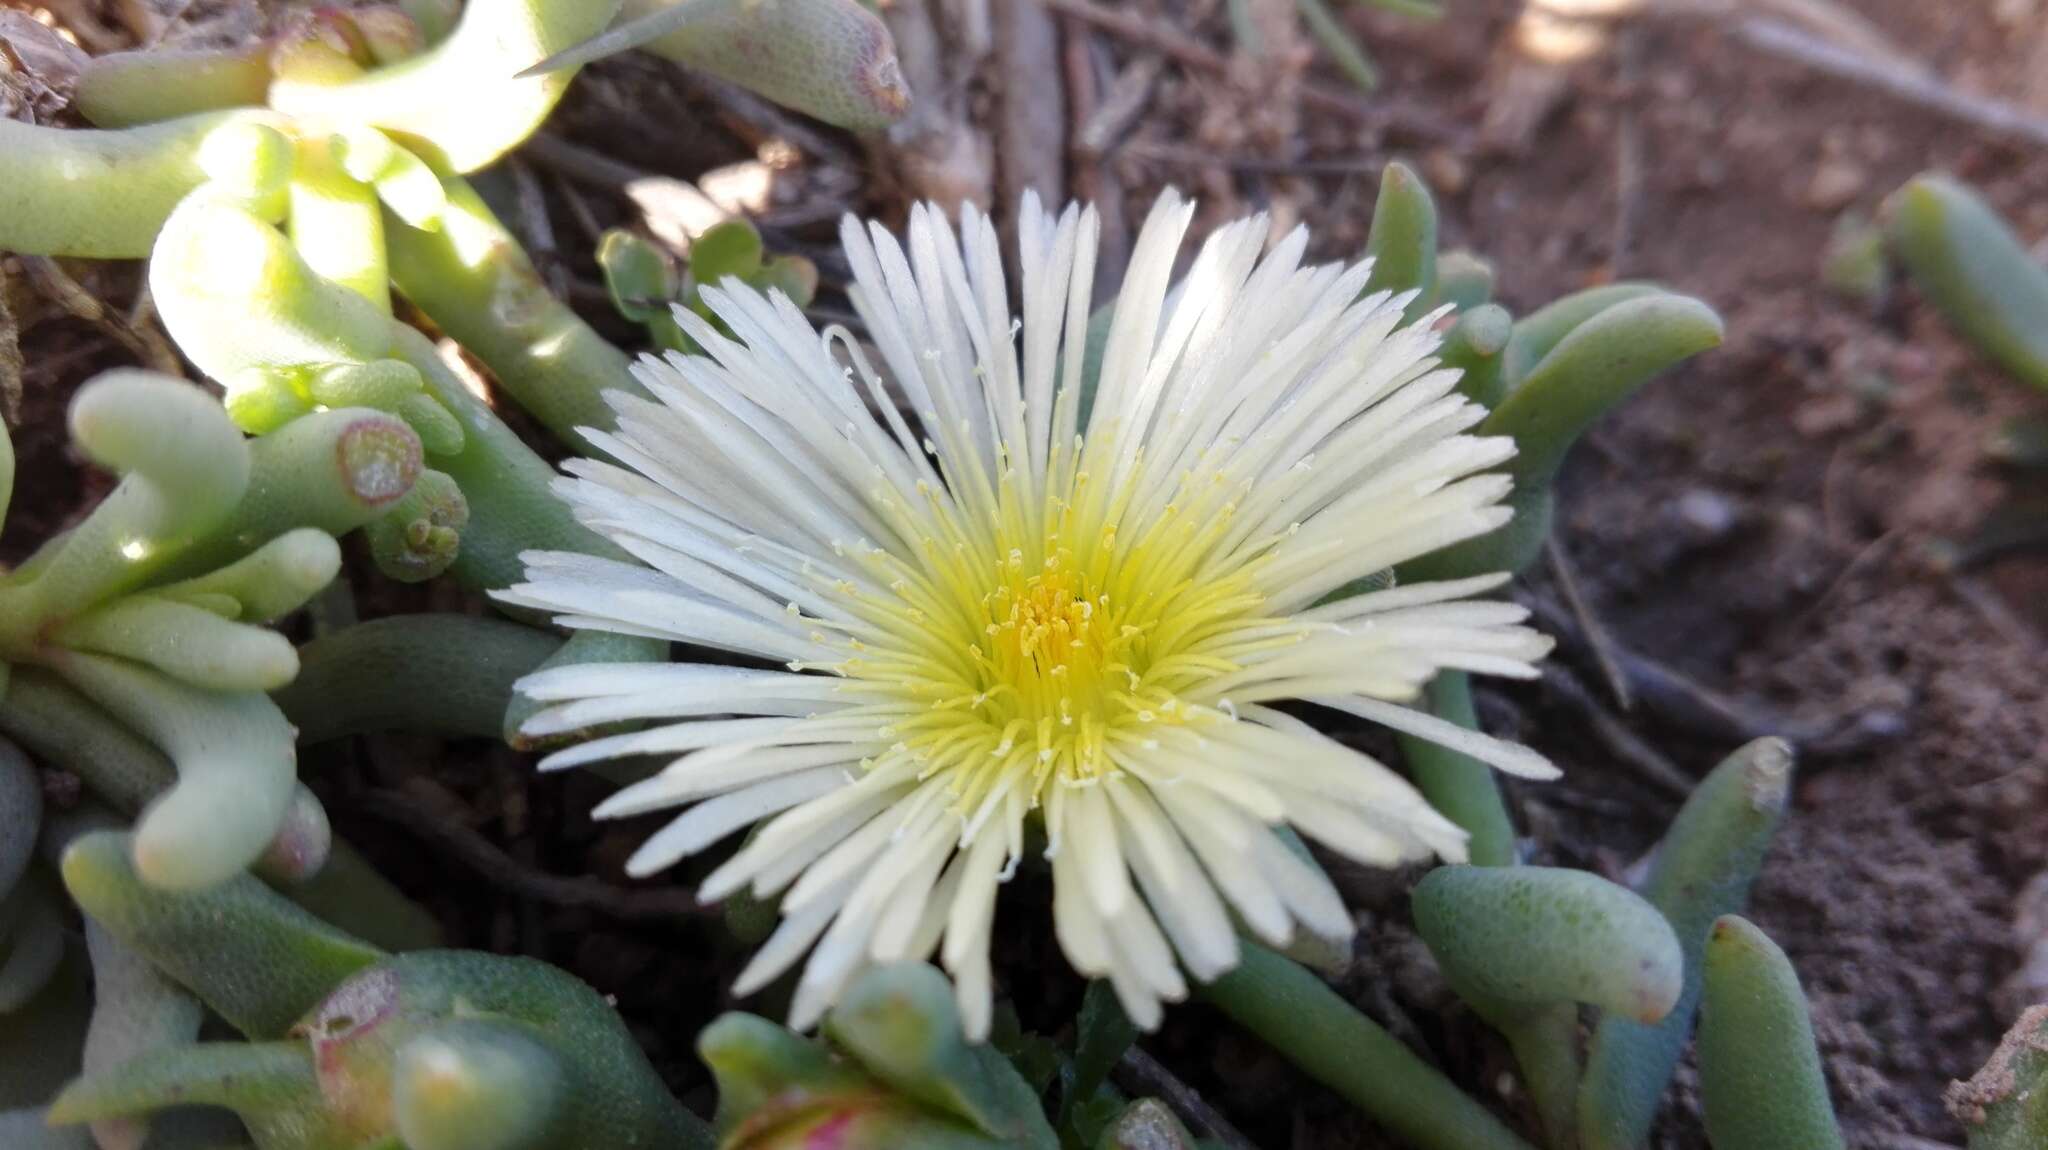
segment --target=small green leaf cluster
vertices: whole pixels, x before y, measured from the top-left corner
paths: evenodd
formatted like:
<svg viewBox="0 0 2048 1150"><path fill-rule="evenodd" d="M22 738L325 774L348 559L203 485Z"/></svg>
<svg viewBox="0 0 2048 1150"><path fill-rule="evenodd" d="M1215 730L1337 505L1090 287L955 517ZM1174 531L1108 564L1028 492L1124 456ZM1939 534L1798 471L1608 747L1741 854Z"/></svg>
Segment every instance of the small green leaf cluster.
<svg viewBox="0 0 2048 1150"><path fill-rule="evenodd" d="M785 254L768 257L758 230L743 218L718 223L693 240L681 269L665 250L633 232L613 228L599 242L597 258L615 308L627 319L645 326L651 343L660 350L697 355L703 350L675 317L675 307L684 308L721 335L730 338L731 332L715 315L700 291L731 278L764 293L779 292L798 308L808 307L816 292L818 278L815 266L802 256Z"/></svg>

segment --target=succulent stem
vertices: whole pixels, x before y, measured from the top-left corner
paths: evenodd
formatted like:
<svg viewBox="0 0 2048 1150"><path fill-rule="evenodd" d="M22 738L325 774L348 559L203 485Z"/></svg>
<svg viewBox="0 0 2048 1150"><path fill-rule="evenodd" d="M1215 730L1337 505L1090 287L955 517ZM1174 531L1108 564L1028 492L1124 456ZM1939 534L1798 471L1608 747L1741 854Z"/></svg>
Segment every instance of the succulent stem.
<svg viewBox="0 0 2048 1150"><path fill-rule="evenodd" d="M196 386L136 370L104 373L80 389L71 406L72 437L87 457L124 475L123 481L76 529L49 542L0 592L0 654L11 660L33 659L47 639L47 627L140 583L169 558L217 527L247 488L251 459L241 436L210 396Z"/></svg>
<svg viewBox="0 0 2048 1150"><path fill-rule="evenodd" d="M95 795L130 816L177 782L176 770L164 755L50 673L39 668L20 668L0 705L0 732L18 740L46 764L77 774ZM436 943L439 929L420 907L406 899L344 842L333 841L325 865L309 877L295 875L286 893L293 901L351 932L393 950L418 949ZM282 831L292 831L290 814Z"/></svg>
<svg viewBox="0 0 2048 1150"><path fill-rule="evenodd" d="M331 535L311 527L286 531L237 561L190 579L150 589L150 595L163 599L234 611L223 616L250 623L267 623L298 609L336 578L341 564L340 550Z"/></svg>
<svg viewBox="0 0 2048 1150"><path fill-rule="evenodd" d="M181 200L205 181L237 176L231 169L237 153L254 160L246 145L248 128L268 129L278 118L265 111L247 109L194 116L122 130L74 130L38 126L0 118L0 155L8 156L8 178L0 183L0 249L26 254L108 259L138 259L148 256L164 223ZM277 137L288 170L289 148ZM263 173L241 172L244 181Z"/></svg>
<svg viewBox="0 0 2048 1150"><path fill-rule="evenodd" d="M966 1041L951 985L935 968L921 963L900 963L875 968L854 981L826 1016L822 1032L864 1069L894 1090L939 1111L966 1121L985 1134L1021 1148L1053 1142L1033 1092L1008 1066L1004 1056L989 1045Z"/></svg>
<svg viewBox="0 0 2048 1150"><path fill-rule="evenodd" d="M355 290L322 274L276 227L241 207L202 192L187 199L165 223L149 264L152 296L171 337L208 376L230 386L230 408L251 381L262 382L332 363L358 363L381 358L388 341L389 317L377 300L364 297L377 262L344 235L328 234L345 224L330 221L321 232L298 229L330 274L349 276ZM331 174L317 189L301 181L293 185L293 198L318 214L350 216L344 197L315 194L341 188L348 177Z"/></svg>
<svg viewBox="0 0 2048 1150"><path fill-rule="evenodd" d="M263 106L271 79L270 44L260 40L241 47L213 50L182 50L160 47L104 54L90 58L79 71L72 105L98 128L116 129L224 109Z"/></svg>
<svg viewBox="0 0 2048 1150"><path fill-rule="evenodd" d="M281 1042L252 1044L211 1042L170 1050L161 1050L133 1059L107 1073L82 1079L64 1090L52 1103L48 1119L52 1124L76 1124L143 1115L167 1107L199 1104L222 1106L248 1117L301 1106L318 1095L319 1088L311 1055L302 1045Z"/></svg>
<svg viewBox="0 0 2048 1150"><path fill-rule="evenodd" d="M460 584L474 590L500 589L522 580L525 571L519 554L528 549L566 550L611 556L623 555L575 520L567 505L551 492L555 472L441 361L433 343L412 328L393 322L392 353L420 371L427 392L465 427L465 441L458 454L435 457L433 467L450 475L461 489L471 516L462 533L461 549L449 571Z"/></svg>
<svg viewBox="0 0 2048 1150"><path fill-rule="evenodd" d="M325 864L313 875L277 889L294 903L326 923L377 947L398 953L428 949L441 945L443 936L438 922L423 907L412 901L345 841L335 839Z"/></svg>
<svg viewBox="0 0 2048 1150"><path fill-rule="evenodd" d="M457 416L467 430L460 453L435 458L436 466L457 480L470 513L451 572L459 583L477 591L512 586L524 578L523 552L536 549L574 551L615 558L624 554L576 520L566 504L552 493L554 472L476 396L471 393L439 357L434 345L412 328L394 322L393 353L420 370L428 394ZM655 661L666 657L667 643L651 639L613 635L602 639L574 638L552 657L550 663ZM531 710L516 696L503 719L506 730L515 730Z"/></svg>
<svg viewBox="0 0 2048 1150"><path fill-rule="evenodd" d="M1576 327L1535 364L1480 428L1483 433L1513 436L1518 450L1508 469L1520 490L1548 487L1569 449L1592 423L1662 371L1721 343L1725 330L1719 316L1698 300L1660 293L1615 304Z"/></svg>
<svg viewBox="0 0 2048 1150"><path fill-rule="evenodd" d="M446 209L446 194L437 175L422 159L375 128L356 125L342 127L329 143L344 169L354 179L373 186L384 205L409 226L427 231L438 228L442 212Z"/></svg>
<svg viewBox="0 0 2048 1150"><path fill-rule="evenodd" d="M1494 769L1463 754L1428 740L1402 735L1399 741L1410 778L1434 808L1468 832L1468 861L1477 866L1513 866L1517 859L1514 831ZM1475 732L1479 729L1466 673L1448 670L1439 672L1425 689L1430 711L1443 719Z"/></svg>
<svg viewBox="0 0 2048 1150"><path fill-rule="evenodd" d="M1580 326L1612 306L1663 292L1657 284L1645 282L1626 281L1587 289L1558 299L1517 321L1504 362L1505 374L1512 384L1520 381L1564 339Z"/></svg>
<svg viewBox="0 0 2048 1150"><path fill-rule="evenodd" d="M349 735L395 729L468 737L499 737L514 682L542 665L563 643L554 635L509 621L437 613L376 619L313 640L300 649L301 674L272 696L298 729L300 742L310 745Z"/></svg>
<svg viewBox="0 0 2048 1150"><path fill-rule="evenodd" d="M1568 330L1522 375L1515 375L1513 359L1503 365L1509 380L1506 394L1477 432L1513 438L1518 452L1502 469L1515 480L1509 502L1515 517L1501 529L1403 566L1402 576L1409 579L1441 579L1498 571L1520 572L1536 559L1548 535L1555 508L1552 483L1569 450L1592 424L1661 372L1720 343L1725 332L1719 316L1697 300L1658 291L1612 302ZM1568 307L1531 334L1519 353L1528 356L1578 312ZM1520 324L1504 355L1515 356L1524 330ZM1626 295L1630 287L1607 290Z"/></svg>
<svg viewBox="0 0 2048 1150"><path fill-rule="evenodd" d="M521 71L605 28L618 8L618 0L473 0L448 36L421 55L338 82L318 82L282 75L269 88L269 104L287 115L339 123L365 123L402 133L432 146L457 171L468 172L489 164L535 131L562 96L575 72L569 70L522 78Z"/></svg>
<svg viewBox="0 0 2048 1150"><path fill-rule="evenodd" d="M1309 971L1249 940L1241 940L1241 965L1212 984L1197 987L1195 992L1256 1034L1308 1074L1329 1086L1393 1133L1422 1150L1530 1150L1529 1145L1391 1035L1354 1008Z"/></svg>
<svg viewBox="0 0 2048 1150"><path fill-rule="evenodd" d="M310 526L337 538L380 517L410 490L423 465L419 436L399 417L366 408L342 408L305 415L276 431L249 441L251 468L247 491L226 519L202 543L181 553L161 574L170 578L189 578L233 563L280 536Z"/></svg>
<svg viewBox="0 0 2048 1150"><path fill-rule="evenodd" d="M459 556L462 532L469 519L468 506L457 482L443 471L424 470L407 495L380 518L367 525L364 533L379 571L400 582L421 582L445 572Z"/></svg>
<svg viewBox="0 0 2048 1150"><path fill-rule="evenodd" d="M1464 249L1454 249L1437 255L1438 281L1436 299L1437 304L1450 303L1462 312L1476 309L1493 301L1495 286L1495 271L1492 265L1471 251Z"/></svg>
<svg viewBox="0 0 2048 1150"><path fill-rule="evenodd" d="M1459 390L1471 400L1490 409L1497 406L1506 395L1506 381L1502 371L1504 353L1513 333L1513 319L1504 307L1489 303L1476 306L1460 315L1445 337L1439 355L1445 366L1461 370Z"/></svg>
<svg viewBox="0 0 2048 1150"><path fill-rule="evenodd" d="M85 1042L82 1071L88 1075L107 1073L136 1057L189 1046L197 1039L204 1012L198 1001L166 979L145 959L89 919L85 923L86 943L93 967L94 1007ZM139 1149L148 1135L148 1124L137 1117L101 1119L93 1124L93 1136L104 1150L123 1147Z"/></svg>
<svg viewBox="0 0 2048 1150"><path fill-rule="evenodd" d="M645 395L630 373L628 359L553 295L522 249L467 183L451 176L444 180L448 203L436 231L421 231L393 218L388 223L391 276L400 291L446 333L488 365L500 385L527 411L565 442L583 447L580 427L611 428L616 419L603 394L610 389Z"/></svg>
<svg viewBox="0 0 2048 1150"><path fill-rule="evenodd" d="M329 138L301 137L297 147L297 162L289 189L290 210L288 227L291 243L311 271L323 279L350 289L387 315L390 310L389 276L386 265L382 210L375 188L350 176L339 163Z"/></svg>
<svg viewBox="0 0 2048 1150"><path fill-rule="evenodd" d="M163 754L44 668L20 667L13 672L7 693L0 700L0 732L15 740L48 766L77 774L95 795L129 815L176 782L175 770Z"/></svg>
<svg viewBox="0 0 2048 1150"><path fill-rule="evenodd" d="M1483 1006L1474 1003L1474 1009L1508 1041L1549 1144L1555 1150L1577 1150L1577 1099L1582 1077L1580 1050L1580 1012L1576 1004L1523 1007L1490 1003Z"/></svg>
<svg viewBox="0 0 2048 1150"><path fill-rule="evenodd" d="M1580 1132L1586 1150L1633 1150L1643 1142L1689 1033L1701 993L1702 963L1710 926L1723 915L1739 913L1785 809L1793 771L1793 752L1783 740L1768 737L1745 745L1716 767L1685 803L1660 845L1643 893L1671 924L1685 956L1685 987L1675 1007L1658 1022L1650 1025L1612 1013L1602 1018L1595 1032L1579 1102Z"/></svg>
<svg viewBox="0 0 2048 1150"><path fill-rule="evenodd" d="M79 838L63 853L62 870L66 887L83 911L245 1034L256 1039L280 1037L342 979L384 957L382 952L313 917L249 876L239 875L204 892L165 892L144 883L131 859L129 835L98 831ZM225 939L248 961L222 962L221 948Z"/></svg>
<svg viewBox="0 0 2048 1150"><path fill-rule="evenodd" d="M163 749L177 767L178 782L150 804L139 819L134 840L137 870L152 885L168 891L187 891L213 886L243 871L262 854L283 824L297 784L291 726L265 696L254 692L217 692L197 689L122 660L80 653L66 653L53 664L59 674L130 727Z"/></svg>
<svg viewBox="0 0 2048 1150"><path fill-rule="evenodd" d="M231 621L200 607L147 595L133 595L93 609L56 628L53 641L68 649L120 657L154 668L179 681L214 691L266 691L290 681L299 666L289 641L272 631Z"/></svg>

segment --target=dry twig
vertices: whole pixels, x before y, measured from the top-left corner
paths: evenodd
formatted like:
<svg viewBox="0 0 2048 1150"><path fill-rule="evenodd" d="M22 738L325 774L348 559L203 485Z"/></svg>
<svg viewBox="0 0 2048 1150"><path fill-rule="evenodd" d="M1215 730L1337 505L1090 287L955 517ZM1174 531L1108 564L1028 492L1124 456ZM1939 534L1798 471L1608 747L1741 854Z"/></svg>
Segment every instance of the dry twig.
<svg viewBox="0 0 2048 1150"><path fill-rule="evenodd" d="M1066 196L1066 107L1063 87L1058 81L1059 30L1041 0L1005 0L994 9L996 28L994 43L997 74L1001 85L997 140L997 166L1003 205L1018 204L1026 190L1035 190L1044 201L1056 204Z"/></svg>
<svg viewBox="0 0 2048 1150"><path fill-rule="evenodd" d="M182 363L166 338L150 322L133 322L125 315L106 304L70 277L54 259L40 256L22 256L21 266L40 293L74 317L92 324L121 346L141 364L153 370L179 378L184 376Z"/></svg>
<svg viewBox="0 0 2048 1150"><path fill-rule="evenodd" d="M1674 796L1682 799L1692 793L1696 780L1605 708L1586 686L1558 663L1546 663L1542 670L1542 683L1554 699L1583 718L1590 732L1616 759L1633 768L1648 782Z"/></svg>
<svg viewBox="0 0 2048 1150"><path fill-rule="evenodd" d="M1591 609L1580 588L1575 568L1559 542L1556 534L1552 533L1545 542L1545 557L1550 570L1606 683L1620 708L1625 712L1633 709L1633 697L1626 674L1622 671L1615 656L1611 638Z"/></svg>
<svg viewBox="0 0 2048 1150"><path fill-rule="evenodd" d="M2048 147L2048 120L2013 104L1960 92L1930 75L1871 58L1850 49L1817 38L1779 20L1755 17L1742 20L1734 31L1744 42L1763 52L1869 88L2012 141Z"/></svg>
<svg viewBox="0 0 2048 1150"><path fill-rule="evenodd" d="M7 297L8 275L5 264L0 262L0 409L9 424L19 425L24 389L25 364L19 345L19 328Z"/></svg>
<svg viewBox="0 0 2048 1150"><path fill-rule="evenodd" d="M1135 1093L1159 1097L1199 1134L1211 1139L1232 1150L1256 1150L1256 1146L1207 1102L1201 1094L1136 1045L1126 1049L1115 1076Z"/></svg>
<svg viewBox="0 0 2048 1150"><path fill-rule="evenodd" d="M1231 66L1227 57L1184 33L1137 14L1109 9L1091 0L1042 0L1046 7L1075 20L1082 21L1126 41L1154 49L1191 69L1217 75L1225 75ZM1316 110L1342 116L1354 122L1371 122L1382 117L1374 107L1343 93L1311 85L1302 88L1303 103Z"/></svg>
<svg viewBox="0 0 2048 1150"><path fill-rule="evenodd" d="M678 917L701 917L719 914L718 908L701 905L692 890L669 886L639 890L621 888L592 877L563 877L547 874L515 859L474 830L438 816L413 797L394 790L371 790L358 797L357 805L372 816L403 829L442 854L470 869L488 884L512 895L557 907L586 910L619 920L671 920Z"/></svg>
<svg viewBox="0 0 2048 1150"><path fill-rule="evenodd" d="M555 233L541 185L531 166L515 157L508 165L516 194L518 232L533 261L540 270L552 293L559 298L566 296L569 287L567 271L556 241Z"/></svg>

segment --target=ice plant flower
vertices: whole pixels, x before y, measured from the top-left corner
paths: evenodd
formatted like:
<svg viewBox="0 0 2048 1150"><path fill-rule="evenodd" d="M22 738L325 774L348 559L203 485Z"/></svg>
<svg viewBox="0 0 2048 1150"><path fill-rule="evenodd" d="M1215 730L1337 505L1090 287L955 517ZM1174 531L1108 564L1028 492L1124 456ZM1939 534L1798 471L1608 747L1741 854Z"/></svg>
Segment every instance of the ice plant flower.
<svg viewBox="0 0 2048 1150"><path fill-rule="evenodd" d="M1483 416L1436 363L1430 322L1400 326L1405 296L1361 295L1369 266L1303 266L1303 229L1267 248L1268 220L1247 218L1213 234L1177 285L1171 275L1193 209L1169 192L1148 215L1123 283L1092 399L1081 392L1098 229L1092 210L1051 215L1027 198L1019 221L1022 323L1014 321L995 228L969 207L957 235L936 208L914 209L906 247L877 224L843 223L853 302L887 374L841 326L818 333L790 302L731 281L702 293L733 337L681 308L675 316L707 354L638 365L651 398L612 394L618 427L588 436L617 462L571 461L559 489L581 518L641 563L537 552L505 602L550 612L563 624L674 640L755 662L568 666L531 675L521 688L548 705L525 730L547 736L623 719L656 723L552 754L548 769L640 754L674 761L600 806L603 817L695 804L646 842L628 868L646 875L751 826L756 832L702 883L701 895L780 894L781 923L734 987L752 993L809 955L794 996L791 1025L807 1029L865 965L937 954L954 978L969 1035L988 1034L995 893L1027 853L1027 820L1042 818L1057 940L1080 973L1111 980L1131 1018L1149 1028L1193 977L1213 980L1239 960L1232 909L1254 935L1280 945L1298 928L1347 939L1353 923L1333 886L1275 831L1289 824L1342 856L1375 865L1464 854L1464 835L1390 768L1275 705L1295 700L1436 740L1522 776L1555 773L1536 753L1469 733L1403 705L1441 668L1526 677L1549 646L1515 605L1481 597L1506 576L1398 586L1325 602L1354 581L1504 524L1510 441L1464 435Z"/></svg>

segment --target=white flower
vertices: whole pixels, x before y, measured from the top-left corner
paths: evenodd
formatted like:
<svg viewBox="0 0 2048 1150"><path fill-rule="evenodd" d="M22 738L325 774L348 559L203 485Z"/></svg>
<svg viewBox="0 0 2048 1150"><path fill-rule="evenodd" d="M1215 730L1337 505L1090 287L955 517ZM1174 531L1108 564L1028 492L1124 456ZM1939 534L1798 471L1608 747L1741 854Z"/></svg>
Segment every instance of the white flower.
<svg viewBox="0 0 2048 1150"><path fill-rule="evenodd" d="M1402 707L1441 668L1526 677L1549 646L1513 604L1480 598L1506 576L1409 585L1323 603L1347 583L1503 525L1510 440L1464 435L1483 415L1436 362L1430 322L1400 326L1405 296L1360 296L1368 266L1301 266L1307 235L1298 228L1266 253L1267 219L1242 220L1212 235L1177 286L1170 274L1193 209L1169 192L1149 213L1118 299L1090 415L1080 394L1098 227L1093 210L1052 217L1027 198L1020 225L1023 323L1014 322L994 227L969 207L960 241L936 208L914 210L907 251L879 225L843 224L854 304L887 370L886 381L842 327L818 334L793 304L731 282L703 294L737 339L677 310L707 357L646 360L635 370L654 400L614 394L618 430L587 434L618 463L573 461L559 489L583 521L646 565L540 552L504 601L550 612L564 625L669 639L780 666L777 670L707 664L570 666L529 676L521 689L551 705L525 728L543 736L622 719L655 724L553 754L548 769L637 754L674 757L665 770L602 804L603 817L695 804L646 842L628 869L650 874L751 826L759 830L701 885L704 898L781 892L782 922L734 987L750 994L810 954L793 1001L791 1025L807 1029L864 964L940 955L973 1037L989 1032L994 897L1026 852L1026 818L1043 817L1060 946L1083 975L1110 979L1130 1017L1148 1029L1187 990L1182 970L1210 981L1238 962L1231 909L1256 936L1280 945L1298 928L1344 939L1353 924L1336 890L1275 833L1284 824L1367 865L1464 856L1464 836L1394 771L1273 704L1301 700L1453 746L1513 774L1553 776L1543 758Z"/></svg>

